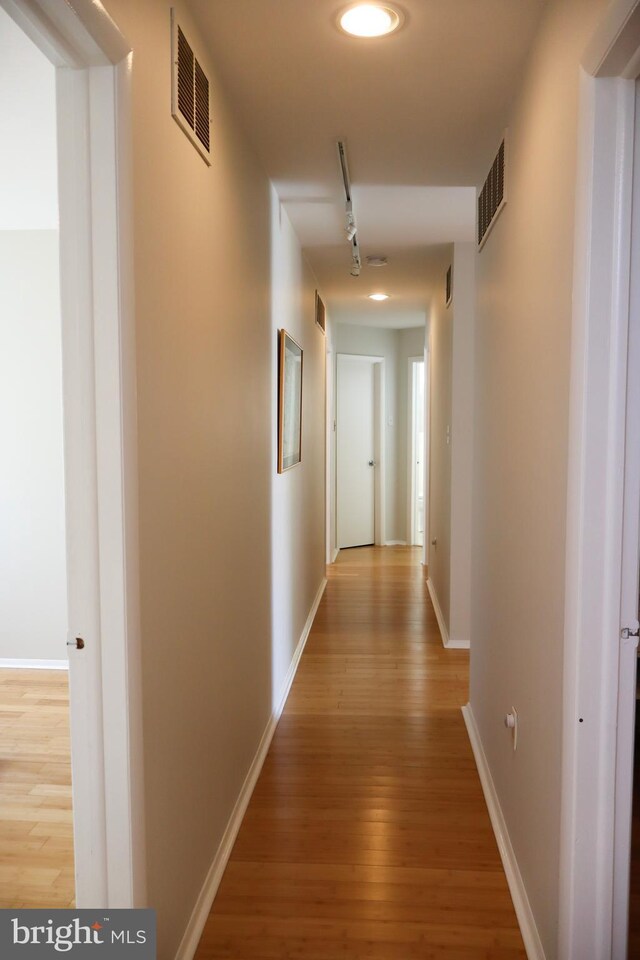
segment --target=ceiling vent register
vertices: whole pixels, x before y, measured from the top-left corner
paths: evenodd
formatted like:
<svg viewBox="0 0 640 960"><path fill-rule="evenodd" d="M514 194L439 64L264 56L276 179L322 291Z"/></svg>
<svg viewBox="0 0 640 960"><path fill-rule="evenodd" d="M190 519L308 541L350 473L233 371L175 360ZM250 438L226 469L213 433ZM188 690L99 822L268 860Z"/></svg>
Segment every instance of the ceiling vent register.
<svg viewBox="0 0 640 960"><path fill-rule="evenodd" d="M506 133L478 197L478 246L481 250L491 230L507 201L506 180Z"/></svg>
<svg viewBox="0 0 640 960"><path fill-rule="evenodd" d="M179 24L173 8L171 12L172 34L172 115L208 165L211 165L210 96L210 87L209 80Z"/></svg>

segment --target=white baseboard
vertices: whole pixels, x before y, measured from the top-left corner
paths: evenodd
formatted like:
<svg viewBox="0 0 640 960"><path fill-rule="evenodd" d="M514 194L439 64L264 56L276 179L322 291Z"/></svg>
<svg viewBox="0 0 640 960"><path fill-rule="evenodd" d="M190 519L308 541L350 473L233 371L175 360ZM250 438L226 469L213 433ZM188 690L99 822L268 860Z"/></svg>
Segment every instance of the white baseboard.
<svg viewBox="0 0 640 960"><path fill-rule="evenodd" d="M545 954L513 848L486 757L470 704L466 704L462 710L488 810L524 943L528 960L546 960Z"/></svg>
<svg viewBox="0 0 640 960"><path fill-rule="evenodd" d="M8 668L15 669L37 669L60 670L68 670L68 660L17 659L9 658L0 658L0 669L4 669Z"/></svg>
<svg viewBox="0 0 640 960"><path fill-rule="evenodd" d="M429 577L427 580L427 586L436 616L442 640L444 646L447 647L449 642L449 636L437 595L434 584Z"/></svg>
<svg viewBox="0 0 640 960"><path fill-rule="evenodd" d="M405 546L407 545L406 541L402 540L389 540L385 541L384 546Z"/></svg>
<svg viewBox="0 0 640 960"><path fill-rule="evenodd" d="M175 960L191 960L194 956L245 813L266 757L279 719L282 713L313 623L319 605L327 583L326 578L321 584L310 611L281 690L280 696L266 727L255 755L244 782L221 841L208 872L176 954Z"/></svg>
<svg viewBox="0 0 640 960"><path fill-rule="evenodd" d="M470 644L468 640L457 640L450 637L438 599L435 587L432 580L428 577L427 585L430 597L433 605L442 639L443 646L448 649L470 649Z"/></svg>
<svg viewBox="0 0 640 960"><path fill-rule="evenodd" d="M331 558L331 563L335 563L338 556L340 552L340 548L336 547L333 553L332 560Z"/></svg>

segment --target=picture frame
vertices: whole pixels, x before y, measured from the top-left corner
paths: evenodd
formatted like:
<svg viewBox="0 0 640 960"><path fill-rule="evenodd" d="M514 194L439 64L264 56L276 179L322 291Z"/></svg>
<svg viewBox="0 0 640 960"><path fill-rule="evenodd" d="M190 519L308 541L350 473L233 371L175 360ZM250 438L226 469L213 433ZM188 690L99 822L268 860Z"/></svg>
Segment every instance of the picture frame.
<svg viewBox="0 0 640 960"><path fill-rule="evenodd" d="M315 300L315 322L326 336L326 312L325 305L316 289Z"/></svg>
<svg viewBox="0 0 640 960"><path fill-rule="evenodd" d="M303 348L282 328L278 333L279 340L278 349L278 473L283 473L301 463L302 457L302 404L303 372Z"/></svg>

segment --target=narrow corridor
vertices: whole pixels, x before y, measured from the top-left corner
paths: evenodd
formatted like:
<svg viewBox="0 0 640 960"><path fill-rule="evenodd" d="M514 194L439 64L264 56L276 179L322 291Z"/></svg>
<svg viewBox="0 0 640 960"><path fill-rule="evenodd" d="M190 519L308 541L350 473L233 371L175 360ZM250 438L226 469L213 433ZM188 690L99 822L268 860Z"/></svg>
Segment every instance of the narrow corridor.
<svg viewBox="0 0 640 960"><path fill-rule="evenodd" d="M283 958L310 960L445 958L449 960L509 960L526 957L460 709L467 700L468 652L443 648L424 580L419 549L393 547L344 550L329 571L329 582L286 706L235 845L197 953L197 960Z"/></svg>

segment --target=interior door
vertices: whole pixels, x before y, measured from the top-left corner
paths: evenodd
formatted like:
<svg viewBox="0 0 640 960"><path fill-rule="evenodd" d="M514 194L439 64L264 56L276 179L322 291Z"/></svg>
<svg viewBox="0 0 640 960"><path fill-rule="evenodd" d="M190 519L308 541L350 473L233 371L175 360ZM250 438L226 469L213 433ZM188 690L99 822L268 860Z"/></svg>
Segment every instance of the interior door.
<svg viewBox="0 0 640 960"><path fill-rule="evenodd" d="M374 407L375 392L374 363L367 359L338 356L337 397L337 526L338 547L343 548L375 544L375 440Z"/></svg>
<svg viewBox="0 0 640 960"><path fill-rule="evenodd" d="M422 546L424 541L424 454L425 444L424 425L425 421L424 396L424 360L413 360L412 365L412 419L413 425L412 448L412 457L413 481L412 485L413 505L413 533L412 540L413 544Z"/></svg>

